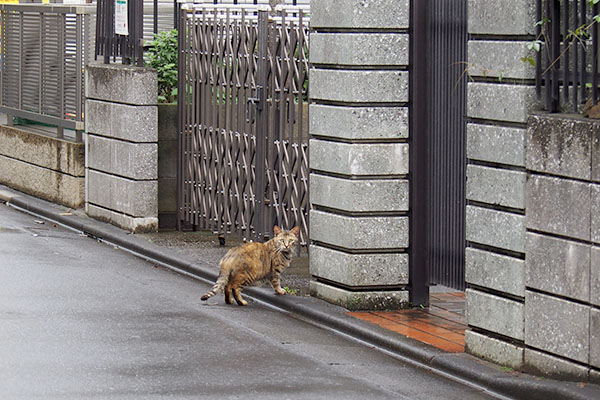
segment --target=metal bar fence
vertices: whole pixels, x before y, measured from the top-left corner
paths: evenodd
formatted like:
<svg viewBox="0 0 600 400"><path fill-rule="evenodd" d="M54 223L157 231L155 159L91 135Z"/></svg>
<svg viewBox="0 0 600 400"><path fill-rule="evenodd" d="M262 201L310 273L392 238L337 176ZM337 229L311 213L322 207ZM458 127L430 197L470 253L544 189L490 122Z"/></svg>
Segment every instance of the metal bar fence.
<svg viewBox="0 0 600 400"><path fill-rule="evenodd" d="M460 77L462 73L461 62L467 58L467 11L468 5L466 0L429 0L428 34L430 39L427 48L427 74L430 81L428 94L427 141L426 147L427 177L424 181L416 181L414 185L426 185L427 196L421 199L427 208L425 221L414 222L425 224L428 234L426 240L426 262L429 268L430 284L437 284L461 290L465 290L465 218L466 202L465 193L466 171L466 104L467 82Z"/></svg>
<svg viewBox="0 0 600 400"><path fill-rule="evenodd" d="M91 43L94 41L95 7L79 5L2 4L0 8L0 25L2 29L0 36L1 71L0 76L0 112L7 113L9 125L17 117L57 126L57 134L59 138L64 137L64 129L75 130L75 138L65 137L81 143L84 126L83 106L85 101L83 75L84 66L92 59Z"/></svg>
<svg viewBox="0 0 600 400"><path fill-rule="evenodd" d="M536 91L539 99L544 98L545 110L552 112L569 111L579 113L588 100L592 104L597 104L599 96L599 83L600 72L598 64L599 50L598 43L600 39L599 35L597 17L600 11L597 3L588 8L589 0L538 0L536 6L536 17L538 21L536 28L537 39L543 43L536 57ZM542 94L542 87L546 88Z"/></svg>
<svg viewBox="0 0 600 400"><path fill-rule="evenodd" d="M115 33L115 0L97 0L97 9L96 44L95 56L103 56L104 63L109 63L111 58L116 62L118 57L123 64L135 64L138 66L143 66L143 27L144 21L143 0L123 0L127 6L127 19L128 35Z"/></svg>
<svg viewBox="0 0 600 400"><path fill-rule="evenodd" d="M280 6L271 16L266 6L213 5L200 4L182 6L180 23L180 99L180 173L178 189L179 223L197 229L208 229L218 233L235 231L248 240L262 240L268 237L274 224L290 228L297 223L301 228L301 243L306 244L308 237L308 131L307 127L308 23L306 11L296 7L292 11Z"/></svg>

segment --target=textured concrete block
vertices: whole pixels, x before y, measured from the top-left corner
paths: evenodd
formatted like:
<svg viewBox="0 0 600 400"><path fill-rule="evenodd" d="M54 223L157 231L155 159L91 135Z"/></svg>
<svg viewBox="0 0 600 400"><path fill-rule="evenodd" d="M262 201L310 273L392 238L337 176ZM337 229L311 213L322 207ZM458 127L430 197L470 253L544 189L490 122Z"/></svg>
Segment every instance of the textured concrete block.
<svg viewBox="0 0 600 400"><path fill-rule="evenodd" d="M589 352L589 364L597 368L600 368L600 309L590 307L590 336L589 341L590 345ZM600 377L600 374L597 376Z"/></svg>
<svg viewBox="0 0 600 400"><path fill-rule="evenodd" d="M471 289L466 289L466 310L467 322L469 326L477 327L519 340L523 340L524 330L524 307L523 303L496 296Z"/></svg>
<svg viewBox="0 0 600 400"><path fill-rule="evenodd" d="M596 368L600 368L600 310L594 308L590 308L590 364Z"/></svg>
<svg viewBox="0 0 600 400"><path fill-rule="evenodd" d="M177 141L178 137L178 108L177 104L157 104L158 118L158 140L161 141L169 141L167 140Z"/></svg>
<svg viewBox="0 0 600 400"><path fill-rule="evenodd" d="M310 79L310 95L312 99L352 103L370 103L395 102L399 103L408 102L408 72L402 71L380 71L358 70L334 70L312 69Z"/></svg>
<svg viewBox="0 0 600 400"><path fill-rule="evenodd" d="M87 98L112 102L136 105L157 105L157 74L155 70L148 68L117 64L92 63L86 66L85 73L85 78L86 82L85 89Z"/></svg>
<svg viewBox="0 0 600 400"><path fill-rule="evenodd" d="M468 0L468 8L469 12L468 21L468 32L472 34L507 35L531 35L535 34L535 3L528 0L501 0L492 2L477 0Z"/></svg>
<svg viewBox="0 0 600 400"><path fill-rule="evenodd" d="M86 102L86 132L133 142L156 142L158 138L157 124L158 112L156 106L136 106L92 100L88 99Z"/></svg>
<svg viewBox="0 0 600 400"><path fill-rule="evenodd" d="M348 286L387 286L408 284L408 254L351 254L315 245L310 245L310 271L311 275Z"/></svg>
<svg viewBox="0 0 600 400"><path fill-rule="evenodd" d="M155 143L133 143L101 137L89 134L87 142L87 149L88 167L97 170L137 180L146 180L157 179L158 175L158 145Z"/></svg>
<svg viewBox="0 0 600 400"><path fill-rule="evenodd" d="M600 370L590 369L589 374L589 381L598 385L599 383L600 385Z"/></svg>
<svg viewBox="0 0 600 400"><path fill-rule="evenodd" d="M496 205L521 209L525 208L525 195L526 173L521 171L507 170L473 165L469 165L467 168L466 199Z"/></svg>
<svg viewBox="0 0 600 400"><path fill-rule="evenodd" d="M590 307L558 298L527 291L525 302L525 344L529 346L584 363L588 362L589 353L590 325Z"/></svg>
<svg viewBox="0 0 600 400"><path fill-rule="evenodd" d="M583 244L528 232L526 244L526 286L547 292L583 301L589 301L590 275L590 245Z"/></svg>
<svg viewBox="0 0 600 400"><path fill-rule="evenodd" d="M177 210L177 200L176 196L177 190L177 178L162 178L158 180L158 213L175 213Z"/></svg>
<svg viewBox="0 0 600 400"><path fill-rule="evenodd" d="M318 0L311 3L311 27L316 29L321 28L374 28L397 29L408 29L410 17L410 0L347 0L343 1L333 0Z"/></svg>
<svg viewBox="0 0 600 400"><path fill-rule="evenodd" d="M549 114L531 115L528 120L527 139L527 154L526 163L527 169L531 170L587 180L591 179L591 165L592 161L591 146L592 141L590 128L590 124L574 117L564 116L564 114L557 115Z"/></svg>
<svg viewBox="0 0 600 400"><path fill-rule="evenodd" d="M590 184L558 178L534 175L528 177L526 204L527 208L526 217L527 228L571 237L583 240L590 240L591 229L590 224L590 211L591 189Z"/></svg>
<svg viewBox="0 0 600 400"><path fill-rule="evenodd" d="M409 65L409 35L393 33L317 33L310 35L310 61L314 64L323 64L369 66Z"/></svg>
<svg viewBox="0 0 600 400"><path fill-rule="evenodd" d="M465 278L466 282L498 291L521 297L525 297L525 268L524 261L517 258L506 256L472 248L467 248L465 256Z"/></svg>
<svg viewBox="0 0 600 400"><path fill-rule="evenodd" d="M592 141L591 145L592 157L592 179L596 182L600 182L600 120L585 120L591 124L591 131Z"/></svg>
<svg viewBox="0 0 600 400"><path fill-rule="evenodd" d="M72 208L80 208L84 202L84 177L77 177L66 174L8 157L0 155L0 183L25 193L53 202L59 203Z"/></svg>
<svg viewBox="0 0 600 400"><path fill-rule="evenodd" d="M400 309L409 307L409 291L366 291L354 292L324 284L320 282L310 281L310 291L311 295L341 306L351 311L370 310L389 310Z"/></svg>
<svg viewBox="0 0 600 400"><path fill-rule="evenodd" d="M178 144L176 140L165 140L163 141L159 140L158 145L158 174L159 178L177 178L178 153Z"/></svg>
<svg viewBox="0 0 600 400"><path fill-rule="evenodd" d="M96 206L92 204L87 204L87 209L86 211L89 216L99 220L105 221L134 233L153 232L158 231L158 217L134 217Z"/></svg>
<svg viewBox="0 0 600 400"><path fill-rule="evenodd" d="M590 198L591 196L590 210L591 218L590 225L591 233L590 231L591 240L596 243L600 243L600 218L596 217L600 215L600 185L591 183L590 186Z"/></svg>
<svg viewBox="0 0 600 400"><path fill-rule="evenodd" d="M524 354L524 371L545 377L565 380L586 381L588 377L589 370L590 369L557 357L552 356L535 350L526 348Z"/></svg>
<svg viewBox="0 0 600 400"><path fill-rule="evenodd" d="M468 63L467 67L470 76L487 77L492 77L500 79L510 78L517 79L531 79L535 78L535 68L529 63L521 60L529 55L529 51L527 47L528 42L522 41L499 41L477 40L470 40L468 43Z"/></svg>
<svg viewBox="0 0 600 400"><path fill-rule="evenodd" d="M467 206L466 215L466 240L473 242L519 252L524 252L525 246L525 217L521 215L478 207L472 206Z"/></svg>
<svg viewBox="0 0 600 400"><path fill-rule="evenodd" d="M372 144L365 143L353 144L334 142L312 139L310 143L310 168L314 170L336 173L351 176L386 175L404 175L408 174L409 157L408 144L400 143Z"/></svg>
<svg viewBox="0 0 600 400"><path fill-rule="evenodd" d="M310 236L311 240L349 249L400 249L407 248L409 235L408 222L408 217L352 217L333 214L315 210L310 211Z"/></svg>
<svg viewBox="0 0 600 400"><path fill-rule="evenodd" d="M600 247L595 247L595 246L591 248L591 259L590 282L590 302L596 306L600 306Z"/></svg>
<svg viewBox="0 0 600 400"><path fill-rule="evenodd" d="M156 180L150 181L137 181L106 174L93 170L88 170L88 190L87 201L92 204L114 211L134 217L157 217L158 211L157 203L158 199L158 184Z"/></svg>
<svg viewBox="0 0 600 400"><path fill-rule="evenodd" d="M409 138L409 116L407 107L346 107L310 104L310 131L312 136L325 136L350 140L361 139L390 139Z"/></svg>
<svg viewBox="0 0 600 400"><path fill-rule="evenodd" d="M525 166L525 129L517 128L512 128L488 125L469 123L467 126L467 135L466 152L469 159L519 166Z"/></svg>
<svg viewBox="0 0 600 400"><path fill-rule="evenodd" d="M518 369L522 368L524 351L523 347L484 335L470 330L465 330L465 352L507 367Z"/></svg>
<svg viewBox="0 0 600 400"><path fill-rule="evenodd" d="M355 180L336 178L312 173L310 177L310 188L311 202L316 205L352 212L370 212L409 211L409 181L397 179L373 180Z"/></svg>
<svg viewBox="0 0 600 400"><path fill-rule="evenodd" d="M65 174L77 177L83 177L84 173L84 147L83 143L76 143L30 132L16 128L5 126L0 126L0 155L1 155Z"/></svg>
<svg viewBox="0 0 600 400"><path fill-rule="evenodd" d="M500 121L525 123L530 112L539 108L535 93L535 87L530 86L507 84L483 83L476 83L470 82L468 86L467 115L472 118Z"/></svg>

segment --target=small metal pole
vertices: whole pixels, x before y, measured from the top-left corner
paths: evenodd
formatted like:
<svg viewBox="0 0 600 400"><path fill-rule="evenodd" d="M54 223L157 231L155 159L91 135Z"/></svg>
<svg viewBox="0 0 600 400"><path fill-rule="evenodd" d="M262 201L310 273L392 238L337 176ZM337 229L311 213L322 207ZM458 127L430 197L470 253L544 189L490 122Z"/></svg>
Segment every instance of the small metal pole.
<svg viewBox="0 0 600 400"><path fill-rule="evenodd" d="M179 18L177 25L183 28L178 31L178 97L177 101L178 105L177 132L177 147L178 151L177 166L177 184L176 188L177 194L177 209L176 228L179 232L183 230L183 184L183 164L184 160L183 143L184 115L184 110L185 104L188 100L187 92L185 94L185 82L186 78L185 69L185 50L187 45L185 39L185 13L181 12L178 6Z"/></svg>
<svg viewBox="0 0 600 400"><path fill-rule="evenodd" d="M136 5L136 24L135 45L137 61L137 66L142 67L144 63L143 56L143 0L137 0Z"/></svg>
<svg viewBox="0 0 600 400"><path fill-rule="evenodd" d="M541 86L542 76L542 70L541 63L542 59L541 55L542 49L536 53L536 63L535 67L536 71L536 80L535 78L537 100L541 99L542 84ZM536 5L536 21L541 21L542 17L542 0L537 0ZM540 38L541 30L541 26L538 24L536 27L536 38Z"/></svg>
<svg viewBox="0 0 600 400"><path fill-rule="evenodd" d="M410 200L410 268L409 272L410 300L413 306L422 305L429 306L429 267L427 263L427 254L428 250L427 237L428 216L427 209L427 136L428 128L429 108L426 95L429 91L428 76L427 72L428 46L422 45L429 42L428 25L429 0L412 0L411 5L411 28L412 32L410 52L411 78L409 97L410 105L410 129L412 140L410 146L411 153L409 158L411 175Z"/></svg>
<svg viewBox="0 0 600 400"><path fill-rule="evenodd" d="M105 26L104 33L104 39L102 45L104 48L104 63L109 65L110 61L110 56L112 51L112 47L114 39L114 2L109 0L98 0L103 2L104 16L104 22Z"/></svg>
<svg viewBox="0 0 600 400"><path fill-rule="evenodd" d="M598 27L598 23L594 23L592 30L592 93L592 105L596 105L598 102L598 59L599 56L598 51L599 50L598 45L599 38L598 35L599 32ZM599 9L597 2L593 7L592 15L598 15Z"/></svg>
<svg viewBox="0 0 600 400"><path fill-rule="evenodd" d="M587 58L587 51L585 46L581 46L581 51L580 76L580 100L583 104L586 100L586 84L587 78L586 80ZM586 5L587 1L581 0L581 22L584 23L586 19L587 11L587 7ZM577 71L574 72L577 73Z"/></svg>
<svg viewBox="0 0 600 400"><path fill-rule="evenodd" d="M564 63L563 74L563 100L568 103L569 97L569 89L570 85L569 78L569 71L570 67L569 58L569 41L563 40ZM570 13L569 0L564 3L563 31L563 37L566 37L569 31L569 19Z"/></svg>
<svg viewBox="0 0 600 400"><path fill-rule="evenodd" d="M578 87L579 83L578 73L577 73L579 66L579 56L578 51L579 47L577 44L574 48L574 62L572 74L573 74L573 112L576 113L578 109L578 95L579 91ZM573 26L576 27L579 25L578 8L578 0L575 0L573 10L574 17Z"/></svg>
<svg viewBox="0 0 600 400"><path fill-rule="evenodd" d="M559 69L561 61L560 58L560 4L559 0L554 0L552 4L551 25L552 29L551 36L551 40L552 54L551 58L552 62L555 62L551 70L551 112L558 112L560 108L559 87Z"/></svg>
<svg viewBox="0 0 600 400"><path fill-rule="evenodd" d="M154 0L153 5L153 11L154 9L153 16L153 33L156 34L158 33L158 0ZM142 20L143 18L143 8L142 10ZM142 36L143 38L143 33Z"/></svg>
<svg viewBox="0 0 600 400"><path fill-rule="evenodd" d="M264 206L265 184L265 154L267 121L268 115L264 106L267 82L267 71L268 17L268 11L261 10L258 14L258 54L257 77L257 94L258 100L256 106L257 115L256 118L256 146L255 169L256 173L255 192L255 202L254 225L257 241L262 241L265 233L265 213Z"/></svg>

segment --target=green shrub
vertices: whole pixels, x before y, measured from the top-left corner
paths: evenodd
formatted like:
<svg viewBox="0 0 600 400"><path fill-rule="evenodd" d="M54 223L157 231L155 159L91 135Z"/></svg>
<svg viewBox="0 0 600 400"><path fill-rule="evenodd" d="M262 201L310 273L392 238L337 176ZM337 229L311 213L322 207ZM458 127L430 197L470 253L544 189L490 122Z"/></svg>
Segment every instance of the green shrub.
<svg viewBox="0 0 600 400"><path fill-rule="evenodd" d="M155 39L145 43L146 50L145 55L145 61L146 65L157 70L158 80L158 101L162 103L172 103L177 101L178 67L178 35L177 30L172 30L155 34Z"/></svg>

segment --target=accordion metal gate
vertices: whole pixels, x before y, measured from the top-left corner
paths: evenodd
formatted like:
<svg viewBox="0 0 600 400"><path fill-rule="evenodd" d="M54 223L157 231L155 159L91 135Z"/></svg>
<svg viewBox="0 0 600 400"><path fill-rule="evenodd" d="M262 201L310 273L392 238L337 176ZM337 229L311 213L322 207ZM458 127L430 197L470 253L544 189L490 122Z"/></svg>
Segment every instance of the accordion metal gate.
<svg viewBox="0 0 600 400"><path fill-rule="evenodd" d="M268 238L275 223L288 229L297 224L301 229L300 242L306 245L308 238L308 68L308 8L299 6L285 6L272 10L267 6L245 5L198 5L183 5L180 16L179 55L179 128L178 226L210 230L216 233L237 232L246 240L262 241Z"/></svg>

